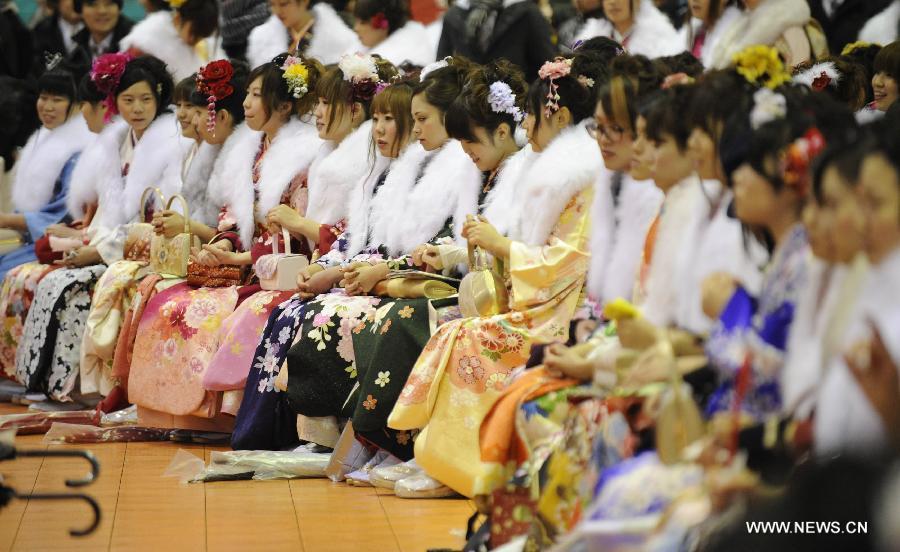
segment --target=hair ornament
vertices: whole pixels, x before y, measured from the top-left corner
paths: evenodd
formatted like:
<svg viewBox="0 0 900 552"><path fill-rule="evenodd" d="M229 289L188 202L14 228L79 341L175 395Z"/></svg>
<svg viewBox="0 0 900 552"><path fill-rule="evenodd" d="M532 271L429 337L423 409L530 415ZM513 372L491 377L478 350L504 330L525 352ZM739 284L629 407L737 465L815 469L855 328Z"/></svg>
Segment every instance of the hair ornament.
<svg viewBox="0 0 900 552"><path fill-rule="evenodd" d="M381 81L377 69L376 60L372 55L355 53L342 56L338 66L343 75L343 79L351 84L351 99L355 102L363 102L371 100L374 96Z"/></svg>
<svg viewBox="0 0 900 552"><path fill-rule="evenodd" d="M782 158L782 171L785 184L794 188L802 197L806 196L809 190L810 180L809 172L811 163L826 147L826 140L816 127L812 127L802 136L789 145Z"/></svg>
<svg viewBox="0 0 900 552"><path fill-rule="evenodd" d="M524 116L521 109L516 106L516 97L511 88L507 83L497 80L489 86L488 102L491 108L494 113L503 113L511 115L518 124L523 120Z"/></svg>
<svg viewBox="0 0 900 552"><path fill-rule="evenodd" d="M185 3L188 0L168 0L168 5L169 3L170 8L177 9L181 8Z"/></svg>
<svg viewBox="0 0 900 552"><path fill-rule="evenodd" d="M115 94L128 63L133 59L128 53L108 53L100 56L93 61L90 74L90 78L97 90L106 95L103 102L107 109L105 117L106 123L118 112L116 107Z"/></svg>
<svg viewBox="0 0 900 552"><path fill-rule="evenodd" d="M577 78L578 82L587 88L593 88L595 84L595 80L591 78L584 75L579 75Z"/></svg>
<svg viewBox="0 0 900 552"><path fill-rule="evenodd" d="M787 113L787 102L785 96L767 88L762 88L753 95L754 105L750 115L750 122L753 130L757 130L764 125L773 121L784 118Z"/></svg>
<svg viewBox="0 0 900 552"><path fill-rule="evenodd" d="M44 52L44 62L45 70L49 72L56 68L64 59L61 53L57 52L56 53Z"/></svg>
<svg viewBox="0 0 900 552"><path fill-rule="evenodd" d="M424 81L428 74L440 69L445 68L449 66L449 62L453 60L451 56L447 56L441 60L438 60L427 65L421 70L419 74L420 82Z"/></svg>
<svg viewBox="0 0 900 552"><path fill-rule="evenodd" d="M857 41L845 45L840 55L842 56L846 56L850 55L858 49L868 48L876 45L872 43L865 41Z"/></svg>
<svg viewBox="0 0 900 552"><path fill-rule="evenodd" d="M209 63L198 71L196 87L199 93L207 95L207 109L208 115L207 130L213 133L215 126L216 102L223 100L234 93L234 87L229 83L234 74L234 68L228 60L217 60Z"/></svg>
<svg viewBox="0 0 900 552"><path fill-rule="evenodd" d="M538 74L540 79L549 81L549 89L545 106L545 114L548 118L553 114L559 110L559 103L558 85L554 82L558 79L567 76L571 73L572 59L558 57L554 60L545 62L541 67Z"/></svg>
<svg viewBox="0 0 900 552"><path fill-rule="evenodd" d="M280 66L283 71L282 77L287 83L289 93L296 99L300 99L308 93L309 89L309 71L300 58L292 55L288 55Z"/></svg>
<svg viewBox="0 0 900 552"><path fill-rule="evenodd" d="M816 91L824 91L828 86L836 87L842 78L842 74L837 69L833 62L822 62L814 65L808 69L794 76L792 80L794 83L803 84Z"/></svg>
<svg viewBox="0 0 900 552"><path fill-rule="evenodd" d="M733 60L736 71L750 83L759 86L774 89L790 81L791 77L787 72L779 53L776 49L768 46L757 45L748 47L734 56Z"/></svg>
<svg viewBox="0 0 900 552"><path fill-rule="evenodd" d="M381 30L389 30L389 22L384 13L382 12L378 12L370 18L369 23L373 28Z"/></svg>

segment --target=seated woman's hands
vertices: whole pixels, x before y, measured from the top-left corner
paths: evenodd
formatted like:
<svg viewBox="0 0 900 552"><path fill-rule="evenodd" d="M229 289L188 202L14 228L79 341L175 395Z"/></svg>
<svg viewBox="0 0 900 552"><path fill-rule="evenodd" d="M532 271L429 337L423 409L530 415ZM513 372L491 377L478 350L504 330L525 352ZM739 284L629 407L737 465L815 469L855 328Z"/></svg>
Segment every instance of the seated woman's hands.
<svg viewBox="0 0 900 552"><path fill-rule="evenodd" d="M545 350L544 357L544 367L552 374L576 379L584 381L589 381L593 378L594 366L579 349L572 347L568 347L562 344L557 343L548 346Z"/></svg>
<svg viewBox="0 0 900 552"><path fill-rule="evenodd" d="M316 264L312 264L299 274L297 280L298 290L300 298L306 300L327 292L340 280L343 274L340 268L336 267L325 269L320 265Z"/></svg>
<svg viewBox="0 0 900 552"><path fill-rule="evenodd" d="M269 211L266 216L266 224L270 232L277 234L283 228L294 234L299 234L302 226L305 219L295 210L289 206L284 204L279 204Z"/></svg>
<svg viewBox="0 0 900 552"><path fill-rule="evenodd" d="M439 271L445 269L438 247L431 244L422 244L414 249L411 256L414 266L424 266L426 270L430 269L435 271Z"/></svg>
<svg viewBox="0 0 900 552"><path fill-rule="evenodd" d="M344 270L343 279L340 283L348 295L364 295L370 293L377 283L387 278L389 271L388 263L379 263L374 265L364 264L350 267Z"/></svg>
<svg viewBox="0 0 900 552"><path fill-rule="evenodd" d="M70 268L75 268L88 266L98 264L102 262L102 258L96 248L92 246L84 246L68 252L61 260L55 261L55 264L61 265Z"/></svg>
<svg viewBox="0 0 900 552"><path fill-rule="evenodd" d="M167 238L173 238L184 231L185 219L183 215L175 211L169 210L154 213L151 223L152 223L155 233L163 236Z"/></svg>
<svg viewBox="0 0 900 552"><path fill-rule="evenodd" d="M485 220L469 215L462 231L462 237L468 240L471 245L480 247L498 258L507 259L510 253L510 248L512 241L507 238L498 232L495 227Z"/></svg>
<svg viewBox="0 0 900 552"><path fill-rule="evenodd" d="M230 241L226 240L221 240L212 244L204 244L200 250L194 250L191 256L191 260L201 265L212 267L224 265L240 265L247 264L244 258L246 254L237 253L232 251L233 247Z"/></svg>
<svg viewBox="0 0 900 552"><path fill-rule="evenodd" d="M45 235L61 238L73 238L77 239L83 236L82 230L63 224L53 224L45 228Z"/></svg>

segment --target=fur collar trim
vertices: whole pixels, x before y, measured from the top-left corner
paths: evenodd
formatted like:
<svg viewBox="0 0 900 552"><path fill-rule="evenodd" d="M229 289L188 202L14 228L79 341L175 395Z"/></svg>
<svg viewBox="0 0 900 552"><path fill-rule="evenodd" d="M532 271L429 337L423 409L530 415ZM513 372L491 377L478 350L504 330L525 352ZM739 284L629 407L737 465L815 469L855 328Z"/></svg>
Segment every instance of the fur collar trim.
<svg viewBox="0 0 900 552"><path fill-rule="evenodd" d="M402 27L391 34L381 43L370 50L371 54L377 54L398 66L407 61L418 66L424 66L434 61L433 53L430 48L422 48L429 43L430 39L427 30L421 23L414 21L409 21Z"/></svg>
<svg viewBox="0 0 900 552"><path fill-rule="evenodd" d="M183 137L174 114L163 114L158 117L145 132L135 147L133 158L124 185L124 208L122 222L128 221L137 216L140 210L140 198L147 187L154 186L159 188L166 199L176 193L180 193L182 184L181 174L182 164L192 145L192 140Z"/></svg>
<svg viewBox="0 0 900 552"><path fill-rule="evenodd" d="M805 0L764 0L756 9L742 13L724 33L713 54L710 69L721 69L729 66L734 56L746 47L756 44L772 45L788 28L806 25L810 21L811 13L809 6Z"/></svg>
<svg viewBox="0 0 900 552"><path fill-rule="evenodd" d="M515 232L510 232L510 238L535 246L545 245L567 204L574 196L593 184L597 174L603 170L602 158L596 141L589 136L582 123L564 130L532 164L522 184L521 211L523 215Z"/></svg>
<svg viewBox="0 0 900 552"><path fill-rule="evenodd" d="M520 214L514 207L521 202L522 186L527 171L538 156L533 150L531 145L527 143L525 147L504 162L494 186L487 196L483 213L484 218L489 222L503 235L508 235L511 230L518 227Z"/></svg>
<svg viewBox="0 0 900 552"><path fill-rule="evenodd" d="M16 175L12 193L13 205L19 212L28 212L39 211L50 201L63 169L72 156L82 151L86 145L92 142L94 137L81 116L76 114L61 126L53 130L41 128L30 137L16 165Z"/></svg>
<svg viewBox="0 0 900 552"><path fill-rule="evenodd" d="M405 205L413 187L424 166L437 152L426 152L417 141L407 147L398 159L392 162L385 182L372 200L370 219L370 234L369 247L385 246L392 255L403 254L401 237L402 229L399 222L409 215Z"/></svg>
<svg viewBox="0 0 900 552"><path fill-rule="evenodd" d="M386 217L390 220L396 220L400 213L393 212L397 202L388 202L382 201L377 204L381 211L375 214L375 196L381 196L384 185L380 188L376 195L374 188L383 174L389 170L392 160L376 152L376 157L374 163L353 190L350 197L347 230L349 237L347 256L351 258L361 252L366 246L373 220L378 219L382 220Z"/></svg>
<svg viewBox="0 0 900 552"><path fill-rule="evenodd" d="M215 165L224 145L212 145L202 141L193 158L183 181L181 193L188 205L191 218L199 221L209 226L216 226L217 211L211 211L208 199L208 190L210 178Z"/></svg>
<svg viewBox="0 0 900 552"><path fill-rule="evenodd" d="M209 202L219 209L225 208L236 220L239 231L244 228L252 228L254 217L254 192L252 180L252 171L256 155L259 150L263 135L262 131L255 131L242 124L226 142L211 176L209 186ZM248 234L241 233L242 244L249 244L252 239L253 231Z"/></svg>
<svg viewBox="0 0 900 552"><path fill-rule="evenodd" d="M896 0L881 12L870 19L861 30L859 34L859 40L885 45L898 40L898 21L900 21L900 0Z"/></svg>
<svg viewBox="0 0 900 552"><path fill-rule="evenodd" d="M106 153L115 146L107 147L106 143L120 144L127 128L126 123L117 117L113 122L106 126L99 135L94 135L82 152L72 172L66 203L68 212L77 219L84 217L84 206L97 202L111 171L110 167L114 162Z"/></svg>
<svg viewBox="0 0 900 552"><path fill-rule="evenodd" d="M262 24L252 29L248 38L247 58L251 67L257 67L268 62L281 53L287 51L290 41L288 30L274 14Z"/></svg>
<svg viewBox="0 0 900 552"><path fill-rule="evenodd" d="M148 15L133 27L130 33L120 41L120 47L122 51L134 48L146 54L153 55L165 62L176 83L198 71L204 64L193 48L182 41L173 23L171 12L163 10Z"/></svg>
<svg viewBox="0 0 900 552"><path fill-rule="evenodd" d="M331 5L325 2L319 2L311 8L315 20L312 31L312 37L306 55L318 59L325 65L338 63L343 54L364 50L357 34L349 27Z"/></svg>
<svg viewBox="0 0 900 552"><path fill-rule="evenodd" d="M701 50L701 55L700 59L705 67L709 67L713 60L713 56L724 34L742 15L742 10L738 7L733 5L727 7L714 25L712 29L707 29L707 35ZM691 37L696 38L697 34L701 29L703 23L698 19L692 18L690 22L690 34L688 25L684 25L680 31L688 51L692 49Z"/></svg>
<svg viewBox="0 0 900 552"><path fill-rule="evenodd" d="M371 121L367 121L349 135L335 148L333 144L325 145L310 168L308 181L309 197L306 217L319 223L332 225L347 217L349 208L348 201L355 186L368 174L369 164L363 161L369 159L371 140Z"/></svg>
<svg viewBox="0 0 900 552"><path fill-rule="evenodd" d="M642 0L639 10L627 42L627 51L632 54L638 54L653 58L678 54L685 50L685 41L671 23L666 15L659 10L651 0ZM608 20L601 18L592 18L587 20L577 36L577 40L583 41L600 36L613 38L614 32L613 26Z"/></svg>
<svg viewBox="0 0 900 552"><path fill-rule="evenodd" d="M417 246L432 239L441 231L448 219L454 218L454 228L460 228L466 214L477 212L477 202L478 192L482 184L482 174L464 151L457 140L449 140L430 158L421 176L410 189L406 199L402 218L394 223L397 229L396 239L402 253L409 253Z"/></svg>

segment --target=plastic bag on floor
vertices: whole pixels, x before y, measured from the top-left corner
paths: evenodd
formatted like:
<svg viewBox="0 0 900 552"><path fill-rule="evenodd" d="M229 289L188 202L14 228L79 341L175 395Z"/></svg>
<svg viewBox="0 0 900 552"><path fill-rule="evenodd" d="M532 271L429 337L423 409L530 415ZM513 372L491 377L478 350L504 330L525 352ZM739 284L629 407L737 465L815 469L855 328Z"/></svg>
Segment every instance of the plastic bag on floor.
<svg viewBox="0 0 900 552"><path fill-rule="evenodd" d="M324 474L333 481L338 482L343 481L346 475L363 467L372 457L373 453L355 438L352 422L347 422L335 448Z"/></svg>
<svg viewBox="0 0 900 552"><path fill-rule="evenodd" d="M104 414L101 419L100 423L101 427L109 427L129 425L134 425L138 424L137 405L132 405L124 409Z"/></svg>
<svg viewBox="0 0 900 552"><path fill-rule="evenodd" d="M261 480L323 477L331 455L319 453L270 451L215 451L211 453L209 466L205 466L194 456L188 452L180 450L163 475L170 477L179 477L181 481L196 482L208 482L228 480Z"/></svg>
<svg viewBox="0 0 900 552"><path fill-rule="evenodd" d="M168 441L171 429L150 428L133 426L121 426L104 428L91 426L57 422L53 424L43 439L43 444L78 443L138 442Z"/></svg>
<svg viewBox="0 0 900 552"><path fill-rule="evenodd" d="M69 424L89 424L95 427L99 422L99 414L94 410L87 410L83 411L51 412L31 412L19 414L0 415L0 429L16 429L18 435L42 434L47 432L55 422L63 422Z"/></svg>

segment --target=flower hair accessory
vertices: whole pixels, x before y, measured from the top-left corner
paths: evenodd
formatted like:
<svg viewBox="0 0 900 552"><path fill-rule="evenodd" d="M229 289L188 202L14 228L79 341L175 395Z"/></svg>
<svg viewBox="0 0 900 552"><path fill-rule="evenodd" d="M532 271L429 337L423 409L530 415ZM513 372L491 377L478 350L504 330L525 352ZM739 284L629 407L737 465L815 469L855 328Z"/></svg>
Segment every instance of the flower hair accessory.
<svg viewBox="0 0 900 552"><path fill-rule="evenodd" d="M384 13L380 12L372 16L369 21L370 24L373 28L381 30L389 30L389 23Z"/></svg>
<svg viewBox="0 0 900 552"><path fill-rule="evenodd" d="M169 3L170 8L177 9L181 8L187 0L168 0L168 5Z"/></svg>
<svg viewBox="0 0 900 552"><path fill-rule="evenodd" d="M775 120L780 119L785 117L787 113L787 105L786 98L781 94L773 91L767 88L762 88L753 95L754 105L750 115L750 121L752 129L757 130L764 125Z"/></svg>
<svg viewBox="0 0 900 552"><path fill-rule="evenodd" d="M810 179L809 172L811 162L825 149L826 141L818 128L812 127L802 137L794 141L785 151L782 162L782 171L785 184L796 189L801 196L806 196L809 190Z"/></svg>
<svg viewBox="0 0 900 552"><path fill-rule="evenodd" d="M363 102L371 100L377 92L378 86L381 82L377 69L376 61L373 56L356 53L343 56L339 63L339 68L342 72L344 80L351 84L351 98L354 102L358 101Z"/></svg>
<svg viewBox="0 0 900 552"><path fill-rule="evenodd" d="M516 97L509 85L502 81L496 81L489 86L488 102L493 113L503 113L511 115L516 122L520 123L524 117L520 108L515 105Z"/></svg>
<svg viewBox="0 0 900 552"><path fill-rule="evenodd" d="M550 61L545 62L540 69L538 74L541 79L549 81L549 89L545 106L545 115L548 117L559 110L559 103L558 85L554 82L558 79L567 76L571 73L572 60L560 57Z"/></svg>
<svg viewBox="0 0 900 552"><path fill-rule="evenodd" d="M90 76L91 80L98 91L106 95L103 102L107 109L105 119L107 123L117 112L115 94L128 63L132 58L128 53L110 53L101 55L93 61Z"/></svg>
<svg viewBox="0 0 900 552"><path fill-rule="evenodd" d="M845 45L840 55L845 56L851 55L854 51L858 49L867 48L874 45L873 43L865 41L857 41L852 43Z"/></svg>
<svg viewBox="0 0 900 552"><path fill-rule="evenodd" d="M288 55L281 67L283 71L282 77L288 83L288 90L295 99L299 99L309 92L309 69L304 65L299 57Z"/></svg>
<svg viewBox="0 0 900 552"><path fill-rule="evenodd" d="M816 91L822 91L830 86L836 88L842 77L841 73L837 69L833 62L823 62L814 65L808 69L794 76L792 80L795 83L803 84Z"/></svg>
<svg viewBox="0 0 900 552"><path fill-rule="evenodd" d="M432 73L432 72L449 66L449 62L453 59L449 56L448 56L443 59L436 61L427 65L421 70L419 74L420 82L424 81L428 74Z"/></svg>
<svg viewBox="0 0 900 552"><path fill-rule="evenodd" d="M768 46L757 45L746 48L734 56L733 61L737 72L746 79L749 83L773 89L790 81L790 77L777 50Z"/></svg>
<svg viewBox="0 0 900 552"><path fill-rule="evenodd" d="M208 113L207 130L212 133L215 128L215 116L216 112L215 105L217 101L221 101L235 93L233 86L229 83L234 74L234 68L228 60L217 60L209 63L198 71L196 89L202 94L207 95L207 107Z"/></svg>

